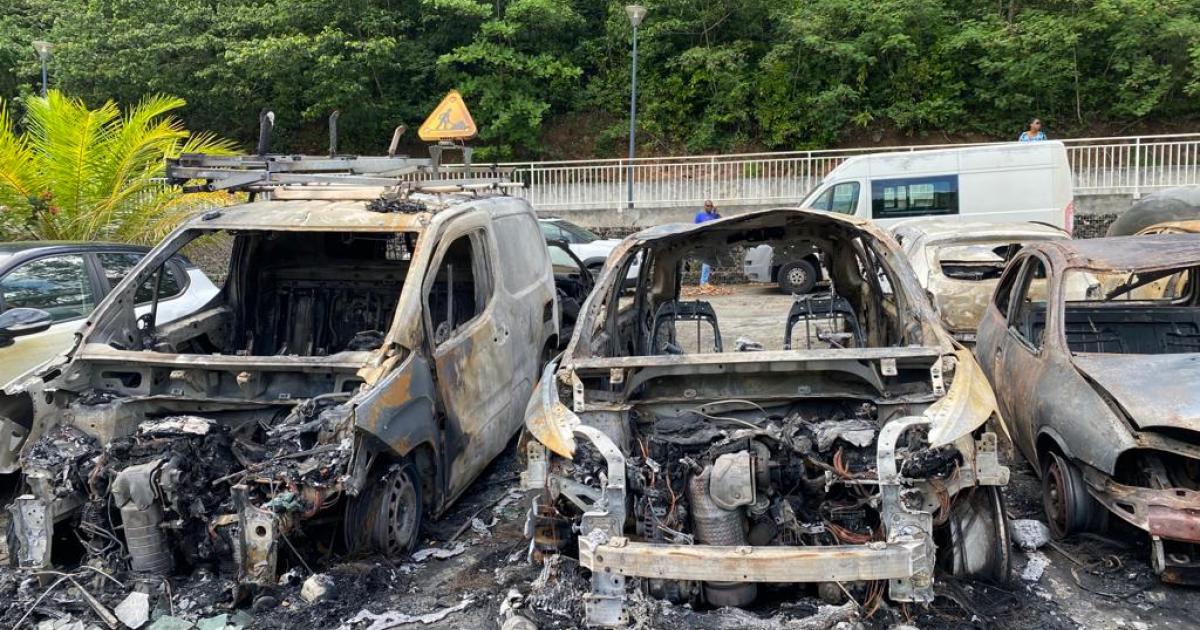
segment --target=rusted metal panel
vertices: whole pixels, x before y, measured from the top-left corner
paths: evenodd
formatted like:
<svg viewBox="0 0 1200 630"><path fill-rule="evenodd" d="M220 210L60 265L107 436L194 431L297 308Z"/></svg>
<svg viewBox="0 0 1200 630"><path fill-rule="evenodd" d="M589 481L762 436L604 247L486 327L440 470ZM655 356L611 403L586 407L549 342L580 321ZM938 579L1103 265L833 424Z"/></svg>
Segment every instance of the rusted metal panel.
<svg viewBox="0 0 1200 630"><path fill-rule="evenodd" d="M208 230L231 230L262 229L276 231L352 231L385 232L420 231L428 225L432 217L431 213L382 213L367 211L367 201L333 201L312 200L308 201L261 201L244 204L221 210L220 215L213 218L195 220L189 225Z"/></svg>
<svg viewBox="0 0 1200 630"><path fill-rule="evenodd" d="M1200 363L1193 354L1139 355L1135 358L1127 355L1077 353L1072 356L1073 363L1089 378L1094 381L1118 402L1136 426L1142 429L1155 429L1168 428L1200 431L1200 396L1196 395L1195 383L1200 382Z"/></svg>
<svg viewBox="0 0 1200 630"><path fill-rule="evenodd" d="M860 545L817 547L778 547L679 545L640 543L619 538L598 546L585 537L581 537L579 551L580 564L594 572L613 573L626 576L684 580L735 579L741 582L807 583L829 581L879 580L910 577L929 551L925 543L915 540L892 543L877 542Z"/></svg>
<svg viewBox="0 0 1200 630"><path fill-rule="evenodd" d="M1174 509L1158 505L1150 505L1148 509L1148 530L1151 535L1174 540L1194 542L1200 542L1200 508L1188 509Z"/></svg>
<svg viewBox="0 0 1200 630"><path fill-rule="evenodd" d="M356 404L354 412L355 427L383 442L395 455L405 456L419 444L428 444L436 449L440 442L437 433L435 401L436 391L429 364L422 355L412 355L392 372L376 383L373 389Z"/></svg>
<svg viewBox="0 0 1200 630"><path fill-rule="evenodd" d="M1114 514L1134 526L1157 536L1168 539L1200 543L1200 491L1175 488L1159 489L1139 487L1121 484L1095 469L1084 468L1084 476L1093 495Z"/></svg>
<svg viewBox="0 0 1200 630"><path fill-rule="evenodd" d="M1150 235L1042 242L1030 245L1030 249L1045 252L1068 267L1101 270L1119 270L1128 269L1151 270L1200 265L1200 240L1190 234L1158 234Z"/></svg>
<svg viewBox="0 0 1200 630"><path fill-rule="evenodd" d="M579 370L608 370L616 368L759 364L793 361L846 360L917 359L939 357L943 353L939 347L905 347L895 348L816 349L799 351L767 351L740 353L725 353L612 357L594 357L582 358L572 361L570 367Z"/></svg>
<svg viewBox="0 0 1200 630"><path fill-rule="evenodd" d="M321 371L330 369L345 370L359 370L373 353L368 351L349 351L323 356L258 356L175 354L139 351L119 350L102 343L89 343L82 346L77 355L77 359L93 361L140 365L193 367L209 369L238 371L248 369L271 371Z"/></svg>

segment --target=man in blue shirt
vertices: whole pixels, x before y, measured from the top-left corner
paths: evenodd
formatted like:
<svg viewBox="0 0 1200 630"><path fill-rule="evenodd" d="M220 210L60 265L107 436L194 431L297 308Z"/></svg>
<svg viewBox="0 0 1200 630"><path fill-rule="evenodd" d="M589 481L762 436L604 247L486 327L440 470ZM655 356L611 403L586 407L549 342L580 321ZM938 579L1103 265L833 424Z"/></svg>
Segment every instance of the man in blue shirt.
<svg viewBox="0 0 1200 630"><path fill-rule="evenodd" d="M705 200L703 209L695 215L694 223L698 224L721 218L711 200ZM709 265L702 264L700 279L700 285L705 286L709 284L711 270Z"/></svg>
<svg viewBox="0 0 1200 630"><path fill-rule="evenodd" d="M1030 123L1028 129L1020 134L1018 142L1033 142L1046 140L1045 134L1042 130L1042 124L1040 119L1034 118Z"/></svg>

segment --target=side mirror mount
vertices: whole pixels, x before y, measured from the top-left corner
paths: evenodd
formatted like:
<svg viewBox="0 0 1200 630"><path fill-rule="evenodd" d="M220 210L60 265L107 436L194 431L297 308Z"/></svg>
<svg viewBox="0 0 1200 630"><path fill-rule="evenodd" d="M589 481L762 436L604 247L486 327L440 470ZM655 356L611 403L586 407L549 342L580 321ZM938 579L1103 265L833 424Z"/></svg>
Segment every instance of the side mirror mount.
<svg viewBox="0 0 1200 630"><path fill-rule="evenodd" d="M33 308L13 308L0 314L0 348L12 345L14 338L42 332L48 329L53 322L51 314L44 310Z"/></svg>

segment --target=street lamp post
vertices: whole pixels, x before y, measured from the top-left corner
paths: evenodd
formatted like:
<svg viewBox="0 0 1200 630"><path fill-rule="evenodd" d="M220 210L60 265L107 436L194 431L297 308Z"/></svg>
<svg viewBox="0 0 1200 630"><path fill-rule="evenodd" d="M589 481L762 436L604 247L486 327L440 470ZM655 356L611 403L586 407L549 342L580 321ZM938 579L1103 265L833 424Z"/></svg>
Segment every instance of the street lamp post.
<svg viewBox="0 0 1200 630"><path fill-rule="evenodd" d="M628 196L628 208L633 211L634 205L634 194L633 190L634 174L637 85L637 37L638 29L646 13L645 7L638 5L627 5L625 9L633 29L632 40L631 89L629 142L629 159L627 176Z"/></svg>
<svg viewBox="0 0 1200 630"><path fill-rule="evenodd" d="M40 40L36 40L31 43L36 50L41 63L42 92L42 96L46 98L48 89L47 70L47 63L52 51L52 44L48 42Z"/></svg>

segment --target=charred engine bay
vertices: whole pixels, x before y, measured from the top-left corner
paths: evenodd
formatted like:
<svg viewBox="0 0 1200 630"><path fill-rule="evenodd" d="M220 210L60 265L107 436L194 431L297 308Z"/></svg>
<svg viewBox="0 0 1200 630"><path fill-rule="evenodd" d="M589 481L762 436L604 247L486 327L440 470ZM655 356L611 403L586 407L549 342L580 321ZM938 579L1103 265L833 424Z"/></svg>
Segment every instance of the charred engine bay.
<svg viewBox="0 0 1200 630"><path fill-rule="evenodd" d="M139 423L131 435L115 437L102 448L95 439L69 425L58 425L25 452L22 467L35 495L80 503L82 507L58 525L59 532L75 530L87 564L115 573L128 569L138 574L164 576L203 569L258 583L275 582L277 568L298 558L276 553L266 554L257 574L245 575L244 553L264 553L252 543L243 545L244 527L270 527L283 537L298 537L300 522L310 520L338 502L351 452L351 438L342 439L347 411L341 404L348 395L327 395L290 406L271 406L259 409L151 416ZM19 518L14 520L15 541L36 540L35 521ZM17 557L31 559L32 550L22 550L9 542ZM263 522L247 517L251 512L264 514Z"/></svg>
<svg viewBox="0 0 1200 630"><path fill-rule="evenodd" d="M631 413L631 453L627 460L634 536L641 541L680 545L757 546L831 546L884 540L876 466L878 429L889 420L912 410L910 406L880 406L862 401L830 399L762 407L751 401L722 401L688 409L667 405L641 405ZM951 499L944 487L964 460L952 445L931 450L919 430L896 449L903 473L942 488L938 525L947 517ZM761 587L751 583L693 582L646 580L646 592L656 597L697 606L747 606L754 602ZM604 459L585 443L586 456L577 458L564 474L581 487L595 484L604 471ZM846 584L841 588L831 583L817 586L825 599L839 604L845 599L843 588L876 606L883 593L883 583ZM560 499L547 522L562 524L578 517L579 509L568 499ZM545 552L564 548L565 531L543 530L538 542Z"/></svg>

